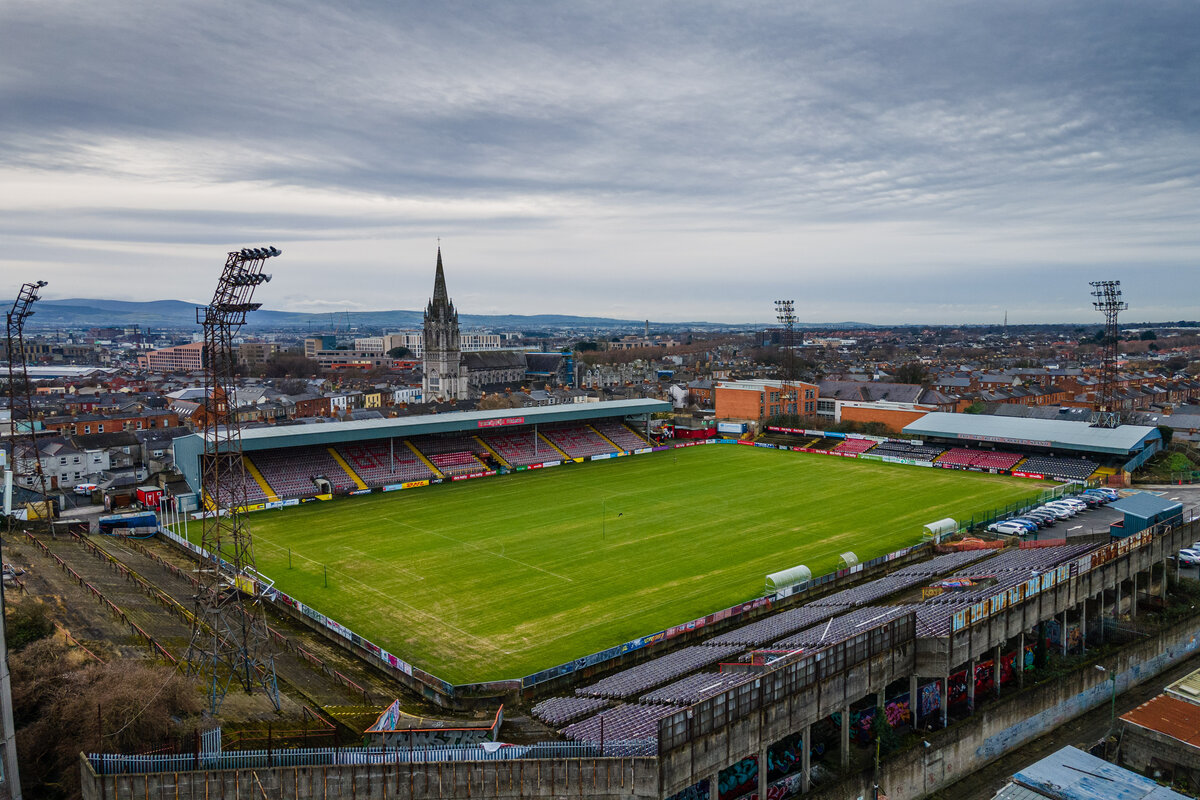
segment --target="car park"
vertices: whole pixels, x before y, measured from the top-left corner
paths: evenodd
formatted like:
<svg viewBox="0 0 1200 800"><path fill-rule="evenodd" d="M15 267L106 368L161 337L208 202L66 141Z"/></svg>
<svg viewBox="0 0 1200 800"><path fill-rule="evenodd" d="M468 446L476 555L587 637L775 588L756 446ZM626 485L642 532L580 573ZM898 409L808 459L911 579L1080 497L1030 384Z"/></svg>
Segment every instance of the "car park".
<svg viewBox="0 0 1200 800"><path fill-rule="evenodd" d="M1064 505L1073 508L1077 511L1083 511L1089 508L1087 504L1082 501L1067 497L1063 497L1054 502L1057 504Z"/></svg>
<svg viewBox="0 0 1200 800"><path fill-rule="evenodd" d="M1057 517L1048 511L1035 510L1024 512L1023 516L1039 522L1040 526L1047 527L1052 526L1057 522Z"/></svg>
<svg viewBox="0 0 1200 800"><path fill-rule="evenodd" d="M1085 493L1082 493L1071 498L1077 500L1086 504L1090 507L1097 507L1102 504L1101 500L1097 497L1093 495Z"/></svg>
<svg viewBox="0 0 1200 800"><path fill-rule="evenodd" d="M1111 500L1115 500L1119 498L1119 494L1116 490L1106 487L1094 487L1086 491L1100 494L1107 497Z"/></svg>
<svg viewBox="0 0 1200 800"><path fill-rule="evenodd" d="M1096 489L1088 489L1082 494L1096 497L1102 504L1106 504L1115 499L1107 493Z"/></svg>

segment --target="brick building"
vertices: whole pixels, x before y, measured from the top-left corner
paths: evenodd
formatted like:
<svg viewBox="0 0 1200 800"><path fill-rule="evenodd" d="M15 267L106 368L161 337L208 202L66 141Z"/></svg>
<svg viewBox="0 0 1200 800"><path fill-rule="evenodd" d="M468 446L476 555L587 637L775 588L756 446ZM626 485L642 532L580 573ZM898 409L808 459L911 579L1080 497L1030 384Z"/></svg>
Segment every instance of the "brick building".
<svg viewBox="0 0 1200 800"><path fill-rule="evenodd" d="M45 428L58 434L74 436L176 427L180 424L179 414L174 411L164 410L114 416L105 416L89 414L61 417L51 417L43 420Z"/></svg>
<svg viewBox="0 0 1200 800"><path fill-rule="evenodd" d="M728 380L718 382L715 387L715 418L720 419L735 419L748 420L761 419L782 414L811 415L815 413L819 390L818 385L801 382L788 382L786 392L782 380Z"/></svg>

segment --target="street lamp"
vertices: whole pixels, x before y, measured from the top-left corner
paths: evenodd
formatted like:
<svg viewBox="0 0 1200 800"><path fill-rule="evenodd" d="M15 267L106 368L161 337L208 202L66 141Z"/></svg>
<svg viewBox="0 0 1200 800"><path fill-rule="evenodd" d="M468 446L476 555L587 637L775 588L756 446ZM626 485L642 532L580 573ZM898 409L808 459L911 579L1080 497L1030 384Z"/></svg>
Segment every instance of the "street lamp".
<svg viewBox="0 0 1200 800"><path fill-rule="evenodd" d="M1106 674L1110 683L1111 689L1110 722L1110 727L1105 738L1107 739L1109 735L1112 735L1115 724L1115 674L1108 672L1104 666L1098 664L1094 667L1099 671Z"/></svg>

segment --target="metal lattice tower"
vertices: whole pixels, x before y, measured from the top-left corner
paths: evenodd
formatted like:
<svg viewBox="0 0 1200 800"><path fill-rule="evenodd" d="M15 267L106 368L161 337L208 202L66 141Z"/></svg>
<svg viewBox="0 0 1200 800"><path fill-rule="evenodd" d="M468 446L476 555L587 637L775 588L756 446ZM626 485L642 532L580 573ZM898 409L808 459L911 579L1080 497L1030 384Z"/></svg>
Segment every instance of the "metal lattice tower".
<svg viewBox="0 0 1200 800"><path fill-rule="evenodd" d="M786 349L783 390L781 394L784 401L783 410L784 415L788 414L788 405L791 400L796 400L796 415L800 415L800 404L798 400L798 390L794 398L792 394L794 378L794 327L796 320L794 300L776 300L775 304L778 322L784 326L785 332L784 345Z"/></svg>
<svg viewBox="0 0 1200 800"><path fill-rule="evenodd" d="M1119 336L1118 313L1128 308L1128 304L1121 300L1120 281L1095 281L1088 284L1093 288L1091 295L1095 298L1094 307L1106 317L1102 345L1102 361L1092 421L1092 427L1114 428L1120 425L1120 411L1117 399L1117 359L1119 351Z"/></svg>
<svg viewBox="0 0 1200 800"><path fill-rule="evenodd" d="M215 715L234 680L249 694L257 684L266 690L277 710L280 706L272 656L268 652L269 636L261 604L263 584L245 576L257 576L251 538L241 510L247 505L240 427L230 402L235 390L235 364L231 339L246 321L246 315L262 305L250 301L256 287L272 278L261 271L266 259L281 254L271 246L230 252L210 305L197 309L197 320L204 329L205 391L202 432L204 448L201 458L201 496L206 512L202 525L202 548L214 559L201 576L202 583L195 599L195 615L187 657L189 673L203 676L208 684L210 712Z"/></svg>
<svg viewBox="0 0 1200 800"><path fill-rule="evenodd" d="M44 281L23 284L13 305L6 318L6 342L8 361L7 373L10 414L10 452L14 484L37 493L43 509L49 509L46 482L38 450L31 393L26 366L26 353L24 339L24 326L28 318L33 315L32 306L39 298L37 291L48 284Z"/></svg>

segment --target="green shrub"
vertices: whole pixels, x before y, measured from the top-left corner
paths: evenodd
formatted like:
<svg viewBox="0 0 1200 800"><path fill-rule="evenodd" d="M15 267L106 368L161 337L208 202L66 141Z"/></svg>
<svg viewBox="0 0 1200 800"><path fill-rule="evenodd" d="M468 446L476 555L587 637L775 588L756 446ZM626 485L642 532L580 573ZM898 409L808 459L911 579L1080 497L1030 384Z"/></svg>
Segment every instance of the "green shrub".
<svg viewBox="0 0 1200 800"><path fill-rule="evenodd" d="M6 633L6 643L10 651L18 651L36 641L48 637L54 633L55 627L43 603L25 602L18 605L9 605L5 621Z"/></svg>

